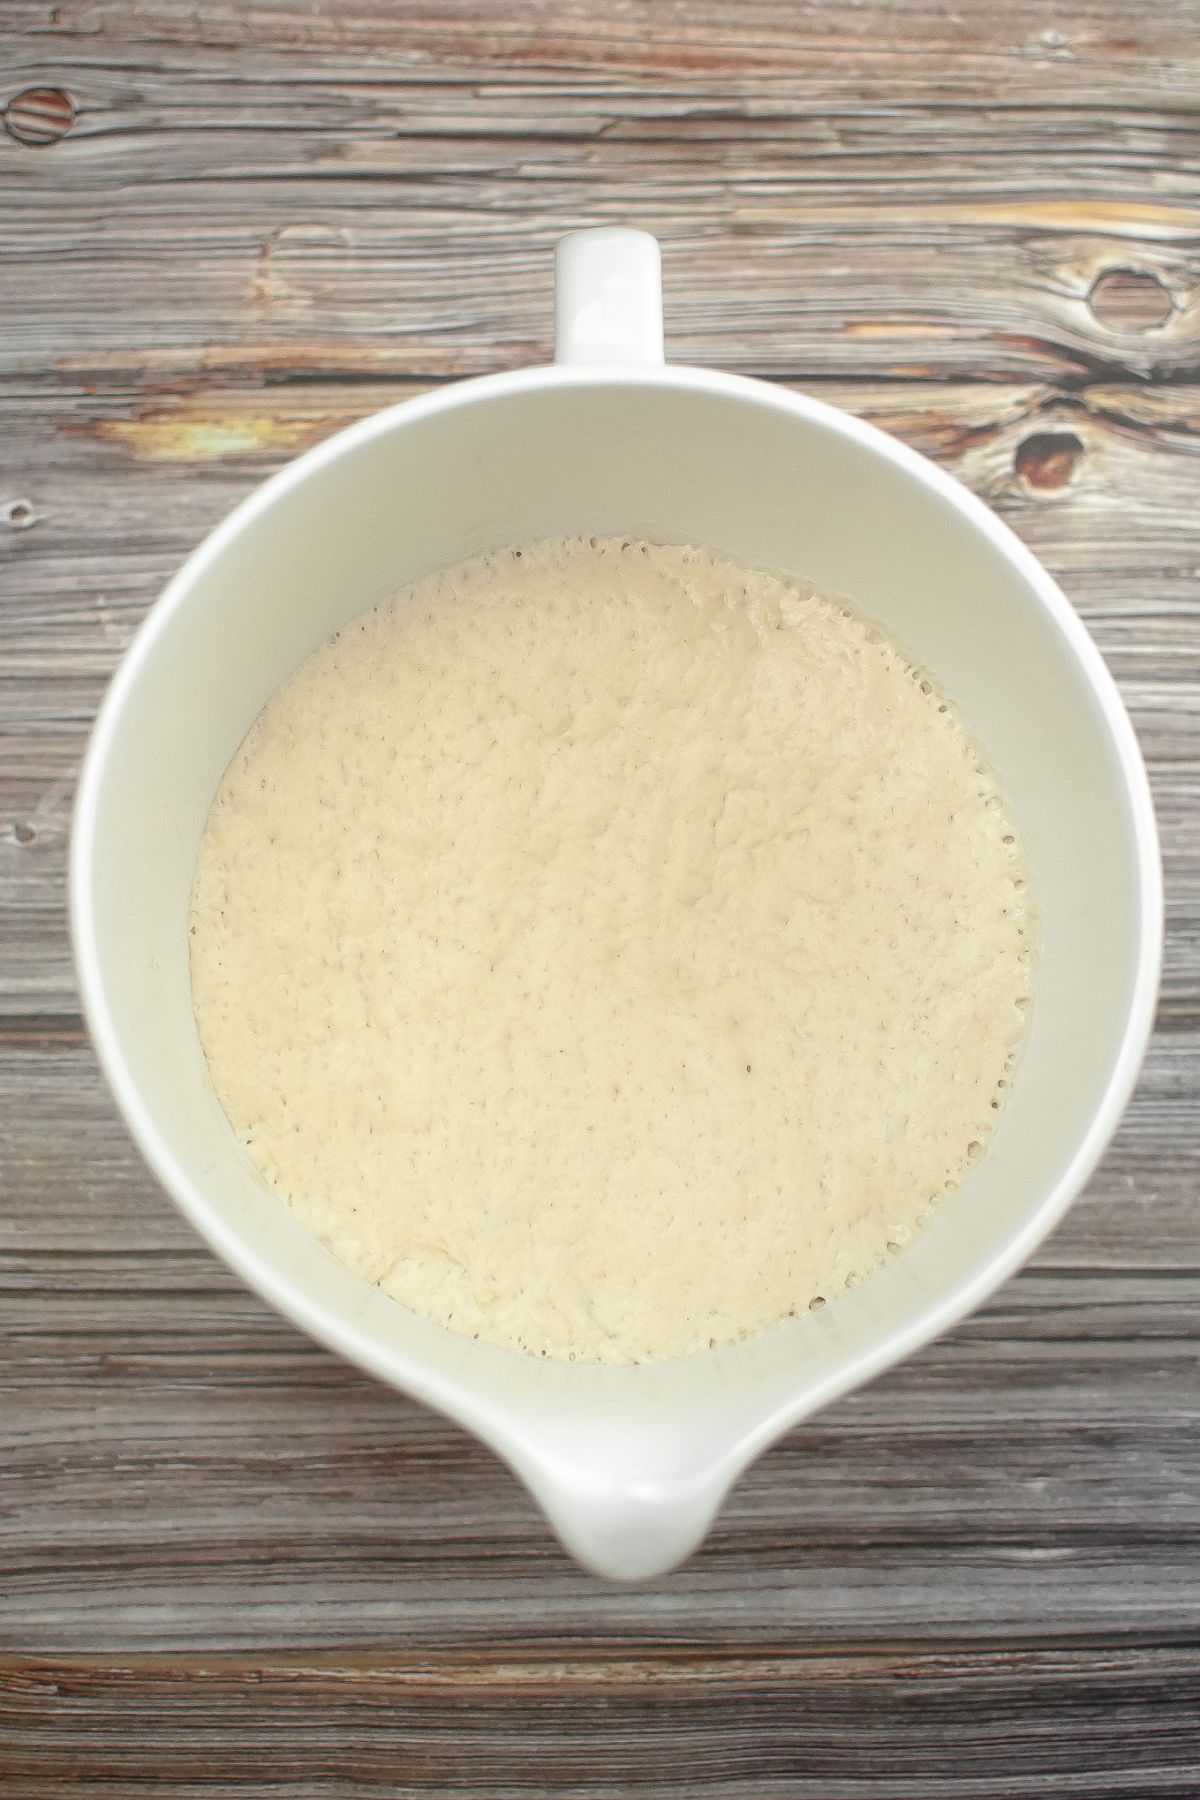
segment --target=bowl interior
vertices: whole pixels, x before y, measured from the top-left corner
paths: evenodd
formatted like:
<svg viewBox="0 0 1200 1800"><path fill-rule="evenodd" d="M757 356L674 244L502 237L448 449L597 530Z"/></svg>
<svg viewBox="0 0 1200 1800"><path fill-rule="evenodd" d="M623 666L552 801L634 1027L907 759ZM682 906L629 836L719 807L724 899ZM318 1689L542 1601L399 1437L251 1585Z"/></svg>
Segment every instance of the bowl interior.
<svg viewBox="0 0 1200 1800"><path fill-rule="evenodd" d="M114 685L84 775L76 837L73 899L81 981L99 1051L134 1132L166 1186L213 1243L258 1288L327 1342L462 1419L519 1467L579 1555L609 1573L643 1574L689 1549L738 1466L784 1424L911 1348L973 1304L1031 1249L1070 1199L1114 1124L1142 1047L1156 967L1157 897L1152 824L1133 737L1094 649L1047 579L1004 529L944 477L855 421L752 384L680 370L629 376L561 371L473 384L372 420L315 451L253 497L194 557L156 611ZM963 1190L896 1264L841 1301L732 1350L646 1369L589 1369L541 1363L453 1337L351 1277L260 1185L242 1158L208 1083L190 1008L185 922L193 863L208 804L225 765L266 698L311 649L364 608L425 571L508 541L572 531L627 532L665 541L700 541L845 594L898 635L958 701L1002 778L1028 847L1041 929L1036 1011L1027 1048L995 1141Z"/></svg>

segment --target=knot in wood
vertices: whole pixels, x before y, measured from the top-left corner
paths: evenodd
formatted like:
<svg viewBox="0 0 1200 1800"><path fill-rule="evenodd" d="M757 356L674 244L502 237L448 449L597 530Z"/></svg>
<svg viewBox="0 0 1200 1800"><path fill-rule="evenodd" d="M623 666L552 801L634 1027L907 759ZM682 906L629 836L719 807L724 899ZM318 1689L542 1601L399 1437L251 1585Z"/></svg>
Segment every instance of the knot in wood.
<svg viewBox="0 0 1200 1800"><path fill-rule="evenodd" d="M75 107L72 98L65 90L48 87L31 87L15 95L4 108L3 121L6 131L17 141L30 147L46 147L62 139L70 129L75 119Z"/></svg>
<svg viewBox="0 0 1200 1800"><path fill-rule="evenodd" d="M1171 294L1161 279L1152 271L1125 268L1109 269L1098 277L1089 292L1088 301L1094 317L1110 331L1143 331L1161 328L1170 319L1173 309Z"/></svg>
<svg viewBox="0 0 1200 1800"><path fill-rule="evenodd" d="M1082 441L1073 431L1044 431L1031 434L1018 445L1015 457L1015 473L1030 486L1039 490L1057 490L1069 484L1084 454L1085 447Z"/></svg>

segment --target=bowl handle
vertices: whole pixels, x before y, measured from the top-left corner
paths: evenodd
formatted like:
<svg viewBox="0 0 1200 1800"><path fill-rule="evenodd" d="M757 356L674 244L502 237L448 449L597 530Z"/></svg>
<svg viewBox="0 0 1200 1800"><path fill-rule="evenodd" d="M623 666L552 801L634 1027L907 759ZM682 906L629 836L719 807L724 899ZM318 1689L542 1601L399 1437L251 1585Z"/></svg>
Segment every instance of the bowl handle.
<svg viewBox="0 0 1200 1800"><path fill-rule="evenodd" d="M657 240L646 232L622 228L598 228L571 233L558 240L556 252L556 361L561 364L613 364L658 365L664 361L660 250Z"/></svg>

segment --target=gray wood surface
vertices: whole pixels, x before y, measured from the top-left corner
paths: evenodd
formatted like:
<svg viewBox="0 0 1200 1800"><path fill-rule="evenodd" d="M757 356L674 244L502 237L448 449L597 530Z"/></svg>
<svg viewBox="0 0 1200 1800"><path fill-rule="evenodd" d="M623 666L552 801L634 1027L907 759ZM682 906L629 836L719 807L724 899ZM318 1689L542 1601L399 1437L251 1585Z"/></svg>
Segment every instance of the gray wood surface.
<svg viewBox="0 0 1200 1800"><path fill-rule="evenodd" d="M5 1800L81 1794L798 1795L810 1800L1200 1793L1200 1226L1200 0L812 4L578 0L279 0L273 7L149 0L0 1L0 112L29 88L67 94L13 104L0 137L0 1788ZM898 432L985 494L1061 578L1119 679L1150 761L1166 854L1169 927L1159 1030L1126 1123L1083 1200L1031 1267L958 1331L795 1433L745 1476L706 1549L682 1571L645 1589L607 1589L569 1564L511 1479L465 1436L316 1349L238 1285L192 1236L140 1166L106 1097L78 1017L64 924L64 856L74 774L104 683L157 590L191 545L262 475L341 424L441 380L544 358L551 338L550 244L564 228L618 220L654 229L663 241L670 353L814 390Z"/></svg>

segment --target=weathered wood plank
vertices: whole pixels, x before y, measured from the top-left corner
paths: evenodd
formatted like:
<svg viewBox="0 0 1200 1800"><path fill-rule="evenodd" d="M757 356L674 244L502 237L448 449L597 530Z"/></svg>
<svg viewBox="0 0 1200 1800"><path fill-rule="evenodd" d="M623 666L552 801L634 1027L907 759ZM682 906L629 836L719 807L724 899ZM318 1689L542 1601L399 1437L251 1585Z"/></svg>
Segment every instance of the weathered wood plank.
<svg viewBox="0 0 1200 1800"><path fill-rule="evenodd" d="M470 80L495 69L532 84L547 70L623 83L642 73L681 85L716 76L735 93L757 95L772 78L811 78L822 98L840 84L854 108L878 97L869 84L877 79L887 91L925 78L938 96L979 102L1010 92L1013 79L1043 78L1054 103L1064 106L1084 95L1114 103L1137 91L1155 108L1188 103L1195 50L1192 0L1161 0L1152 27L1124 0L1078 0L1059 28L1047 27L1039 0L1016 0L1001 14L972 3L948 10L933 0L870 0L833 16L819 0L746 0L736 10L693 2L664 11L654 0L423 0L420 5L395 5L386 0L330 0L316 12L285 6L249 14L228 0L196 6L185 0L100 0L59 9L31 0L10 0L11 23L51 56L73 41L104 62L125 58L132 44L199 49L208 57L226 50L319 54L324 65L343 57L358 73L379 80L462 69Z"/></svg>
<svg viewBox="0 0 1200 1800"><path fill-rule="evenodd" d="M1200 165L1193 7L1157 6L1153 32L1131 29L1127 3L1077 4L1065 30L1047 26L1035 0L986 18L920 5L745 5L718 19L709 7L595 6L335 5L303 18L169 4L13 9L11 81L57 82L76 99L76 123L64 141L40 153L0 136L0 174L11 178L0 234L3 366L34 374L58 366L93 375L150 364L162 372L326 370L423 376L476 372L544 355L549 335L548 247L562 229L613 219L649 226L663 240L673 353L787 377L892 369L1012 380L1196 367ZM1131 267L1156 289L1166 311L1149 329L1134 328L1122 307L1089 304L1097 282ZM125 305L131 262L140 272L137 309Z"/></svg>
<svg viewBox="0 0 1200 1800"><path fill-rule="evenodd" d="M829 1800L941 1800L950 1795L992 1800L1041 1800L1048 1794L1103 1800L1148 1793L1191 1800L1200 1771L1195 1698L1200 1651L1180 1644L946 1651L827 1649L815 1654L731 1646L718 1657L663 1651L602 1657L505 1655L503 1661L468 1654L356 1659L334 1657L66 1659L0 1665L0 1730L9 1744L4 1792L29 1800L61 1795L58 1772L67 1761L79 1792L115 1785L123 1795L229 1796L267 1793L404 1797L456 1793L519 1797L551 1792L559 1799L626 1800L660 1794Z"/></svg>

